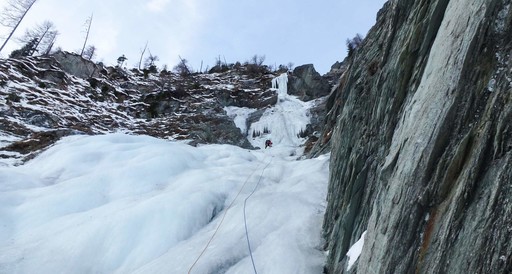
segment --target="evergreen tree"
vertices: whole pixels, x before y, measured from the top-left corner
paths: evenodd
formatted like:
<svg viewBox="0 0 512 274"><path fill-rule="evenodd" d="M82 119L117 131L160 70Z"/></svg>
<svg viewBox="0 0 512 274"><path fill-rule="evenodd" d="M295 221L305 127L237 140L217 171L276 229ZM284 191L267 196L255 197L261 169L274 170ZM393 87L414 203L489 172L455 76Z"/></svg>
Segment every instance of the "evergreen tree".
<svg viewBox="0 0 512 274"><path fill-rule="evenodd" d="M38 39L36 38L34 38L31 40L20 49L16 50L15 50L8 56L11 58L17 58L29 56L32 56L33 54L36 50L38 43Z"/></svg>
<svg viewBox="0 0 512 274"><path fill-rule="evenodd" d="M36 38L39 40L36 46L36 52L44 55L45 54L50 51L55 41L58 34L59 34L55 27L53 23L49 21L44 21L43 23L35 25L35 27L26 30L24 35L20 38L15 39L22 44L25 44Z"/></svg>

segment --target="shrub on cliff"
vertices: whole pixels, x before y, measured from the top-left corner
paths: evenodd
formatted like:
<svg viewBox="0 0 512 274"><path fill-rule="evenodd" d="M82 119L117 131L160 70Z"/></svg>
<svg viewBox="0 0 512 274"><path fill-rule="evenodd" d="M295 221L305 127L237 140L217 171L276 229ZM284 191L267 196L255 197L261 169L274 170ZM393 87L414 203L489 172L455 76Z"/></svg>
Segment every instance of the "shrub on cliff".
<svg viewBox="0 0 512 274"><path fill-rule="evenodd" d="M348 57L350 57L358 47L362 44L363 38L360 34L356 34L356 35L354 38L346 40L346 44L348 53Z"/></svg>

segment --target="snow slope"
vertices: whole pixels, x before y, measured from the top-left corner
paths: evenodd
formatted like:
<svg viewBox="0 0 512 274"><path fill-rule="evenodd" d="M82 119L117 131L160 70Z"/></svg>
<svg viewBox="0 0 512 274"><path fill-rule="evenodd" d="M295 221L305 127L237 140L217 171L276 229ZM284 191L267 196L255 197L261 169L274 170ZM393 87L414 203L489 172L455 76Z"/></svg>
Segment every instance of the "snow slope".
<svg viewBox="0 0 512 274"><path fill-rule="evenodd" d="M74 136L66 137L31 161L21 166L0 166L0 273L253 273L255 268L258 273L322 273L325 256L322 251L321 228L325 205L328 170L328 155L313 159L296 161L297 156L290 156L290 148L301 140L293 140L293 135L280 129L297 130L289 125L303 123L304 115L272 120L272 135L276 144L275 148L251 151L228 145L208 145L192 147L180 142L162 140L146 136L133 136L119 133L95 136ZM286 117L284 104L289 99L272 112ZM248 237L252 252L253 266L246 238Z"/></svg>
<svg viewBox="0 0 512 274"><path fill-rule="evenodd" d="M298 161L273 155L264 151L249 151L226 145L209 145L196 148L183 144L155 139L151 137L112 134L92 137L67 137L32 161L22 166L0 169L0 273L186 273L197 258L218 225L229 204L240 194L226 214L225 219L209 248L190 273L250 273L252 269L245 237L243 214L243 201L256 186L258 191L247 201L247 222L255 263L259 273L321 273L324 257L319 249L321 224L323 215L328 163L326 156L317 159Z"/></svg>

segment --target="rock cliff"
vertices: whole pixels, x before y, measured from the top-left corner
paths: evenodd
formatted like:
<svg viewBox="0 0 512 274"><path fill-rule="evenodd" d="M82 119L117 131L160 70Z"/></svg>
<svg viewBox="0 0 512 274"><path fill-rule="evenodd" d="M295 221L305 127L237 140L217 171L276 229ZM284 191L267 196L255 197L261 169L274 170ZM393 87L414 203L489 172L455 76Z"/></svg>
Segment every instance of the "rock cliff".
<svg viewBox="0 0 512 274"><path fill-rule="evenodd" d="M325 273L512 273L512 65L510 61L512 50L512 8L509 0L439 0L425 1L393 0L387 2L378 14L376 24L370 31L362 44L346 62L347 68L328 102L327 126L321 138L329 141L332 148L328 204L324 222L324 231L329 254ZM365 231L364 246L356 264L349 269L346 253Z"/></svg>
<svg viewBox="0 0 512 274"><path fill-rule="evenodd" d="M183 75L167 71L155 72L122 69L118 67L106 67L92 62L72 53L59 52L50 56L0 59L0 159L7 159L11 162L20 163L30 158L62 137L71 134L98 134L119 131L135 134L145 134L160 138L178 140L188 140L189 144L212 143L231 144L246 148L254 148L247 138L252 132L241 132L227 112L226 107L238 107L252 110L248 123L258 122L265 109L277 104L277 93L271 86L272 80L283 71L271 71L265 66L245 65L227 66L220 72ZM295 75L296 87L313 99L326 94L310 91L310 85L317 86L328 81L311 75L319 76L311 65L306 74ZM319 130L324 113L320 107L311 113L311 123L301 137L312 136L311 143Z"/></svg>
<svg viewBox="0 0 512 274"><path fill-rule="evenodd" d="M323 78L314 68L313 64L307 64L295 68L288 78L288 93L294 95L298 96L302 101L307 101L328 95L330 91L331 86L327 79Z"/></svg>

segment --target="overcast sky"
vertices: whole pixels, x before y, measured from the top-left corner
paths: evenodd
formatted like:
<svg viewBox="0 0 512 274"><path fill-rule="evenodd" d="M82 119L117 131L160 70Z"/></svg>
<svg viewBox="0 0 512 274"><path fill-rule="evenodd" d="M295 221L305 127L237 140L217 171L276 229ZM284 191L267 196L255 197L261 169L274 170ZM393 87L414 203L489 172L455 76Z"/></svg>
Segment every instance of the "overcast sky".
<svg viewBox="0 0 512 274"><path fill-rule="evenodd" d="M203 60L203 70L208 66L212 66L218 56L230 63L247 61L255 54L265 57L265 64L275 65L292 63L296 66L312 62L320 73L326 73L334 62L342 60L346 54L345 40L360 32L364 37L375 21L377 12L386 1L382 0L282 0L278 1L264 0L54 0L37 0L14 35L21 36L27 27L31 27L46 20L52 21L60 32L56 45L67 51L80 51L85 38L85 21L93 13L93 19L88 44L98 47L96 61L102 61L108 65L116 65L116 59L123 54L128 58L127 67L134 67L138 62L141 51L147 40L150 53L159 57L158 67L165 65L171 68L177 64L180 56L188 60L190 65L197 71L200 67ZM12 50L21 47L12 39L0 55L5 58ZM0 7L4 5L7 0L0 0ZM6 28L1 33L5 36Z"/></svg>

